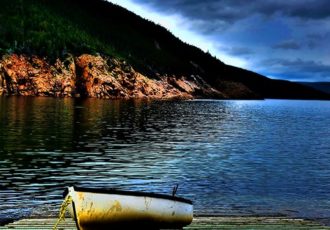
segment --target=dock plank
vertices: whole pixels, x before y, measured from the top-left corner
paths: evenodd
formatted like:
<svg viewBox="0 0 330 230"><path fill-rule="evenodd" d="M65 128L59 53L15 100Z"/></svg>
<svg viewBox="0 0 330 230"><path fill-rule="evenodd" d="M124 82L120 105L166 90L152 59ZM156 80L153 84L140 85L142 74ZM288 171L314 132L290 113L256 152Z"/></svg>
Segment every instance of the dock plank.
<svg viewBox="0 0 330 230"><path fill-rule="evenodd" d="M286 230L321 230L326 229L330 230L330 227L321 225L315 222L301 219L293 219L277 217L197 217L193 219L192 224L184 228L186 230L204 230L208 229L239 230L279 230L277 229ZM53 218L43 218L37 219L32 218L28 219L23 219L9 224L5 226L0 227L0 230L8 229L23 230L48 230L52 229L57 219ZM60 223L58 227L59 230L76 230L76 226L74 221L70 218L66 218L65 221Z"/></svg>

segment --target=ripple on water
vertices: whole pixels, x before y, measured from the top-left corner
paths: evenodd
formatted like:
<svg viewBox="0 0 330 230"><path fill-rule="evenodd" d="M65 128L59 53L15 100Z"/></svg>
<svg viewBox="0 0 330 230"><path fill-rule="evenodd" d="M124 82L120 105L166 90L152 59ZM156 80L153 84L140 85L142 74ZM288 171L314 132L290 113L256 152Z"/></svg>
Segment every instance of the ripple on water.
<svg viewBox="0 0 330 230"><path fill-rule="evenodd" d="M178 194L194 201L196 213L205 214L256 215L280 213L294 216L330 218L330 203L328 195L330 188L330 103L317 101L287 101L283 100L249 101L224 101L202 100L174 102L168 101L128 101L84 100L10 97L0 99L0 218L15 217L27 215L57 215L64 187L70 185L77 185L95 187L110 187L119 189L149 191L170 194L174 185L179 184Z"/></svg>

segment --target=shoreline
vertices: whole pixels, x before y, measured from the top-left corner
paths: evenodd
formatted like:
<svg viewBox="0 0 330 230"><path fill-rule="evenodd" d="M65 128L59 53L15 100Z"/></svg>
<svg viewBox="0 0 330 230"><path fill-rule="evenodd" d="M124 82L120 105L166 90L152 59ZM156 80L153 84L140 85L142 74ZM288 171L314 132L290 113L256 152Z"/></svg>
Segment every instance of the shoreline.
<svg viewBox="0 0 330 230"><path fill-rule="evenodd" d="M265 101L269 100L290 101L312 101L310 102L317 101L326 102L330 101L330 99L296 98L221 98L199 97L183 97L179 96L169 97L142 97L120 98L121 97L113 98L107 98L85 97L61 97L38 95L39 96L31 95L8 95L0 93L0 98L30 98L37 99L39 98L44 99L67 100L87 100L91 99L92 100L115 101Z"/></svg>

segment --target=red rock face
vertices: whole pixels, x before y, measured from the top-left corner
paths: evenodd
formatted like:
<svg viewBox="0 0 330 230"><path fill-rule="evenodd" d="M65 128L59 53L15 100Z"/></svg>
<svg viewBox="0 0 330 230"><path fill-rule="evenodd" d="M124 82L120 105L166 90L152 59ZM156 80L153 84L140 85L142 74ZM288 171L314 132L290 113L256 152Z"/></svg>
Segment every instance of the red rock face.
<svg viewBox="0 0 330 230"><path fill-rule="evenodd" d="M0 78L0 90L3 94L12 95L35 96L45 96L64 97L71 96L75 86L74 84L75 80L75 73L74 69L64 67L63 63L58 60L53 66L49 65L45 60L34 56L30 57L20 55L20 56L14 54L3 58L0 64L1 71Z"/></svg>
<svg viewBox="0 0 330 230"><path fill-rule="evenodd" d="M151 98L171 98L175 97L186 98L192 98L191 94L185 91L180 90L174 87L166 79L160 80L156 80L150 79L143 75L137 72L130 66L123 62L121 62L115 59L106 59L99 56L94 56L86 54L76 58L76 66L78 75L77 76L77 85L79 89L78 91L84 94L84 96L102 98L142 98L146 97Z"/></svg>
<svg viewBox="0 0 330 230"><path fill-rule="evenodd" d="M88 97L114 99L115 98L155 98L159 99L180 98L187 99L192 98L197 94L210 97L225 98L229 97L207 84L203 79L198 76L159 76L159 80L151 79L134 70L131 66L122 61L105 57L84 54L76 58L70 55L64 60L57 59L55 63L51 64L42 58L34 56L30 57L23 55L13 55L4 56L0 62L0 94L13 95L36 96L71 97Z"/></svg>

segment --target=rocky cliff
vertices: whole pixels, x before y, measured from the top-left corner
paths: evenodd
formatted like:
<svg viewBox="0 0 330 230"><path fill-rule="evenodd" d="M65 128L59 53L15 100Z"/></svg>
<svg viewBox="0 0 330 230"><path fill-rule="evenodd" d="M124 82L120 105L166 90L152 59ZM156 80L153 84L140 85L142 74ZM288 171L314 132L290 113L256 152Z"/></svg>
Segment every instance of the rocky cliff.
<svg viewBox="0 0 330 230"><path fill-rule="evenodd" d="M30 56L13 54L11 55L5 55L0 62L0 94L9 95L38 96L69 97L88 97L114 99L117 98L159 98L157 99L182 98L187 99L197 97L228 98L233 97L212 87L197 75L185 76L174 76L160 75L156 78L150 78L134 70L133 67L118 59L95 55L84 54L77 57L68 54L63 60L58 59L52 64L45 59L37 56ZM255 95L247 88L241 85L239 95ZM237 85L233 86L237 90ZM230 90L230 92L237 93Z"/></svg>
<svg viewBox="0 0 330 230"><path fill-rule="evenodd" d="M307 99L330 99L330 95L309 87L287 81L274 80L253 72L225 64L210 54L181 41L164 28L144 19L125 9L104 0L87 1L84 5L81 0L2 0L0 10L1 23L0 28L0 94L66 97L131 98L194 98L198 97L207 98L237 99L274 98ZM97 53L101 55L88 55Z"/></svg>

